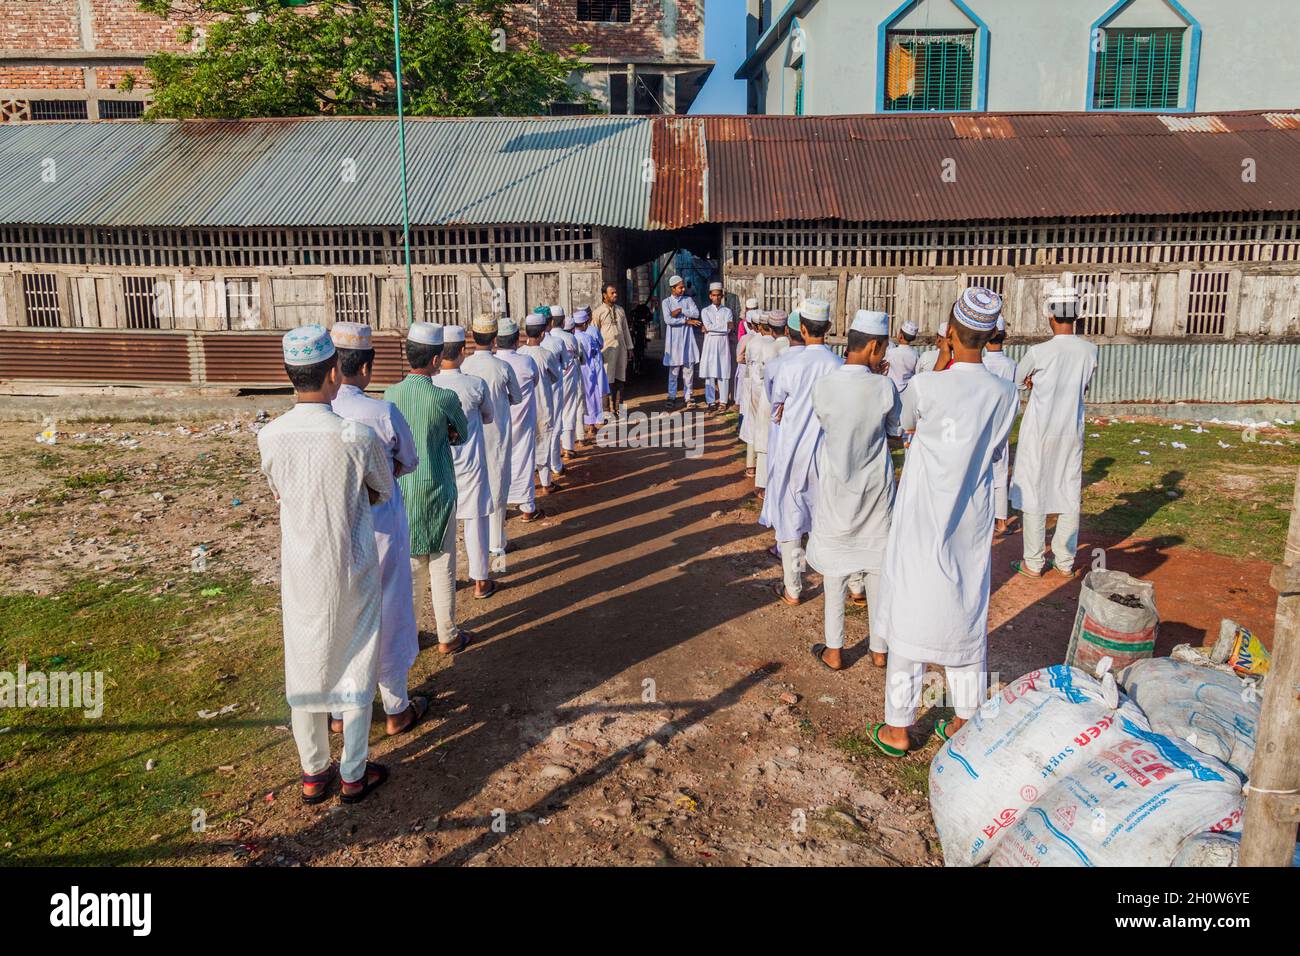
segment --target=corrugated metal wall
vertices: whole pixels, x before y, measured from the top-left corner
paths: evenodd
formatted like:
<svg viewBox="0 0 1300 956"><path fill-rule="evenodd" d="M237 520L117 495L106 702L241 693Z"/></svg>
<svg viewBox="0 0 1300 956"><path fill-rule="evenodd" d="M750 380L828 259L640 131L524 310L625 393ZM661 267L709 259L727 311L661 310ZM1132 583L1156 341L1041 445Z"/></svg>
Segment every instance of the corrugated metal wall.
<svg viewBox="0 0 1300 956"><path fill-rule="evenodd" d="M1162 402L1193 402L1226 403L1258 401L1300 402L1300 343L1144 343L1099 345L1098 369L1087 398L1093 403ZM1029 346L1012 345L1006 351L1018 360Z"/></svg>
<svg viewBox="0 0 1300 956"><path fill-rule="evenodd" d="M175 332L107 332L66 329L33 330L21 329L0 331L0 380L33 379L66 383L189 383L195 380L191 353L192 335Z"/></svg>

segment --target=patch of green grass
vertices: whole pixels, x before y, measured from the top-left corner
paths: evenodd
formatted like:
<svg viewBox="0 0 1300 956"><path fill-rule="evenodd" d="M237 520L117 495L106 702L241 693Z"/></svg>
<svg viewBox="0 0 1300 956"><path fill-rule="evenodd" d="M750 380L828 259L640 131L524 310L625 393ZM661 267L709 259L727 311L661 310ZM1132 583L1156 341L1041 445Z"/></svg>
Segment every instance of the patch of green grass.
<svg viewBox="0 0 1300 956"><path fill-rule="evenodd" d="M122 481L126 476L125 470L117 469L99 469L79 473L65 478L63 483L66 488L75 490L99 488Z"/></svg>
<svg viewBox="0 0 1300 956"><path fill-rule="evenodd" d="M284 781L258 778L253 761L291 766L291 736L273 727L286 722L277 593L273 590L204 575L164 588L151 581L81 582L51 596L0 595L0 670L14 674L23 661L29 674L38 670L103 674L102 715L88 718L80 708L0 709L0 807L0 862L83 865L139 863L201 855L211 847L209 838L190 830L195 809L204 812L208 827L218 826L258 789L270 790ZM230 704L239 705L233 713L205 720L197 715ZM223 593L216 599L200 594L219 582ZM264 751L287 746L286 754L270 757ZM221 765L235 765L234 773L217 771Z"/></svg>
<svg viewBox="0 0 1300 956"><path fill-rule="evenodd" d="M63 462L63 458L59 454L47 451L40 451L34 457L34 462L37 467L44 470L51 470L60 467Z"/></svg>
<svg viewBox="0 0 1300 956"><path fill-rule="evenodd" d="M833 742L837 749L856 760L873 762L888 769L902 789L928 794L928 784L931 753L925 748L914 749L905 758L891 758L882 753L865 731L852 733L838 738Z"/></svg>
<svg viewBox="0 0 1300 956"><path fill-rule="evenodd" d="M1109 536L1150 538L1234 557L1248 557L1271 561L1280 560L1290 515L1289 510L1300 459L1300 446L1288 443L1300 434L1295 428L1260 434L1253 437L1287 442L1280 446L1248 440L1240 428L1207 426L1199 433L1192 422L1175 431L1171 422L1124 422L1096 426L1090 422L1085 429L1083 520L1085 529ZM1173 447L1174 441L1187 445L1186 450Z"/></svg>

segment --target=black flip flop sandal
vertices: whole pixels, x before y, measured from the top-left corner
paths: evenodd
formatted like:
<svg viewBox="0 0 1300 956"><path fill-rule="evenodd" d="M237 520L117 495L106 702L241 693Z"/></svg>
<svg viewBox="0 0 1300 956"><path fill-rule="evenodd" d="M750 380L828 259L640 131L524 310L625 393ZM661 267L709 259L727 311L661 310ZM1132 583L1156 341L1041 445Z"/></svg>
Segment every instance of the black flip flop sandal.
<svg viewBox="0 0 1300 956"><path fill-rule="evenodd" d="M458 640L452 643L456 645L454 651L446 652L446 656L453 656L465 650L473 641L473 635L466 630L462 629L459 636Z"/></svg>
<svg viewBox="0 0 1300 956"><path fill-rule="evenodd" d="M411 698L408 708L415 708L415 718L401 730L391 733L387 733L386 736L391 737L401 736L410 732L418 726L428 715L432 708L432 702L426 697L420 696ZM424 706L422 710L416 707L415 700L419 700L424 702Z"/></svg>
<svg viewBox="0 0 1300 956"><path fill-rule="evenodd" d="M827 663L822 656L823 652L828 649L827 645L823 643L817 643L812 646L811 651L814 658L825 668L833 672L838 673L839 671Z"/></svg>
<svg viewBox="0 0 1300 956"><path fill-rule="evenodd" d="M475 588L473 595L473 600L485 600L494 596L498 589L498 584L494 581L489 581L490 587L487 591L481 593Z"/></svg>
<svg viewBox="0 0 1300 956"><path fill-rule="evenodd" d="M302 774L302 785L320 785L321 789L314 795L302 794L302 802L306 805L317 805L323 802L328 798L332 784L337 775L336 767L332 764L326 770L316 774Z"/></svg>
<svg viewBox="0 0 1300 956"><path fill-rule="evenodd" d="M385 765L367 762L363 777L364 783L361 790L351 795L343 791L340 795L340 802L347 804L355 804L364 800L367 796L386 782L389 776L389 772ZM372 771L378 776L372 781L371 775Z"/></svg>

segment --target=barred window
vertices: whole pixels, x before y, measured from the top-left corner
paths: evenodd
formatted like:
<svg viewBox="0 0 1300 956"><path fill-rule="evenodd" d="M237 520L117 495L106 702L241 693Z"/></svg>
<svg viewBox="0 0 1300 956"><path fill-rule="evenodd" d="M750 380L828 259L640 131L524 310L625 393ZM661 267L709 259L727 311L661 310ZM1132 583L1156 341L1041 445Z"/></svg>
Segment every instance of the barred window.
<svg viewBox="0 0 1300 956"><path fill-rule="evenodd" d="M1005 296L1006 278L1005 272L995 274L985 274L981 275L971 274L967 276L967 288L985 288L1001 296Z"/></svg>
<svg viewBox="0 0 1300 956"><path fill-rule="evenodd" d="M32 99L30 103L31 120L84 120L88 118L87 105L86 100Z"/></svg>
<svg viewBox="0 0 1300 956"><path fill-rule="evenodd" d="M56 275L48 273L23 273L22 278L22 288L27 326L46 327L54 328L60 326L60 306Z"/></svg>
<svg viewBox="0 0 1300 956"><path fill-rule="evenodd" d="M1107 29L1103 31L1101 49L1093 54L1095 61L1093 99L1093 108L1098 110L1177 109L1181 105L1184 28L1165 29Z"/></svg>
<svg viewBox="0 0 1300 956"><path fill-rule="evenodd" d="M1224 335L1226 328L1229 296L1228 295L1229 273L1225 271L1191 272L1187 305L1187 335Z"/></svg>
<svg viewBox="0 0 1300 956"><path fill-rule="evenodd" d="M577 17L578 21L599 22L631 22L631 0L578 0L577 7Z"/></svg>
<svg viewBox="0 0 1300 956"><path fill-rule="evenodd" d="M138 118L143 115L145 104L143 100L119 100L105 99L98 102L99 119L131 119Z"/></svg>
<svg viewBox="0 0 1300 956"><path fill-rule="evenodd" d="M975 67L975 31L914 30L910 31L888 31L886 43L887 53L884 107L886 111L963 111L972 109Z"/></svg>
<svg viewBox="0 0 1300 956"><path fill-rule="evenodd" d="M457 275L426 275L424 279L423 296L423 315L424 321L439 325L460 325L460 317L458 279Z"/></svg>
<svg viewBox="0 0 1300 956"><path fill-rule="evenodd" d="M371 298L370 293L371 277L363 275L335 275L333 279L334 311L334 321L339 322L371 323Z"/></svg>
<svg viewBox="0 0 1300 956"><path fill-rule="evenodd" d="M1110 274L1106 273L1078 274L1074 280L1078 296L1078 331L1082 334L1092 336L1101 336L1106 334L1106 323L1109 311Z"/></svg>
<svg viewBox="0 0 1300 956"><path fill-rule="evenodd" d="M885 312L891 319L891 334L895 333L900 320L896 315L896 298L897 276L865 276L862 278L861 295L862 309Z"/></svg>
<svg viewBox="0 0 1300 956"><path fill-rule="evenodd" d="M151 276L128 275L123 277L123 289L127 328L132 329L157 329L162 327L161 319L164 313L170 315L169 287L165 280L156 280Z"/></svg>

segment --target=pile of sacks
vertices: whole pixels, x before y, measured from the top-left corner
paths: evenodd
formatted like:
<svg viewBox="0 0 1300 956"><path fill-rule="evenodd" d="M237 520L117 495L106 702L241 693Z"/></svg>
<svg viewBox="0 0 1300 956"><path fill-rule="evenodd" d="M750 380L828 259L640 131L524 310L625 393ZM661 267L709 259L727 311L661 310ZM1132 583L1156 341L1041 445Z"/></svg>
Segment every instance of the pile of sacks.
<svg viewBox="0 0 1300 956"><path fill-rule="evenodd" d="M1244 811L1242 788L1253 756L1260 701L1255 689L1233 675L1166 658L1139 660L1114 677L1102 663L1100 678L1064 664L1029 673L1001 689L939 753L931 765L929 797L947 865L1054 866L1167 866L1177 863L1223 866L1236 860L1230 849Z"/></svg>

